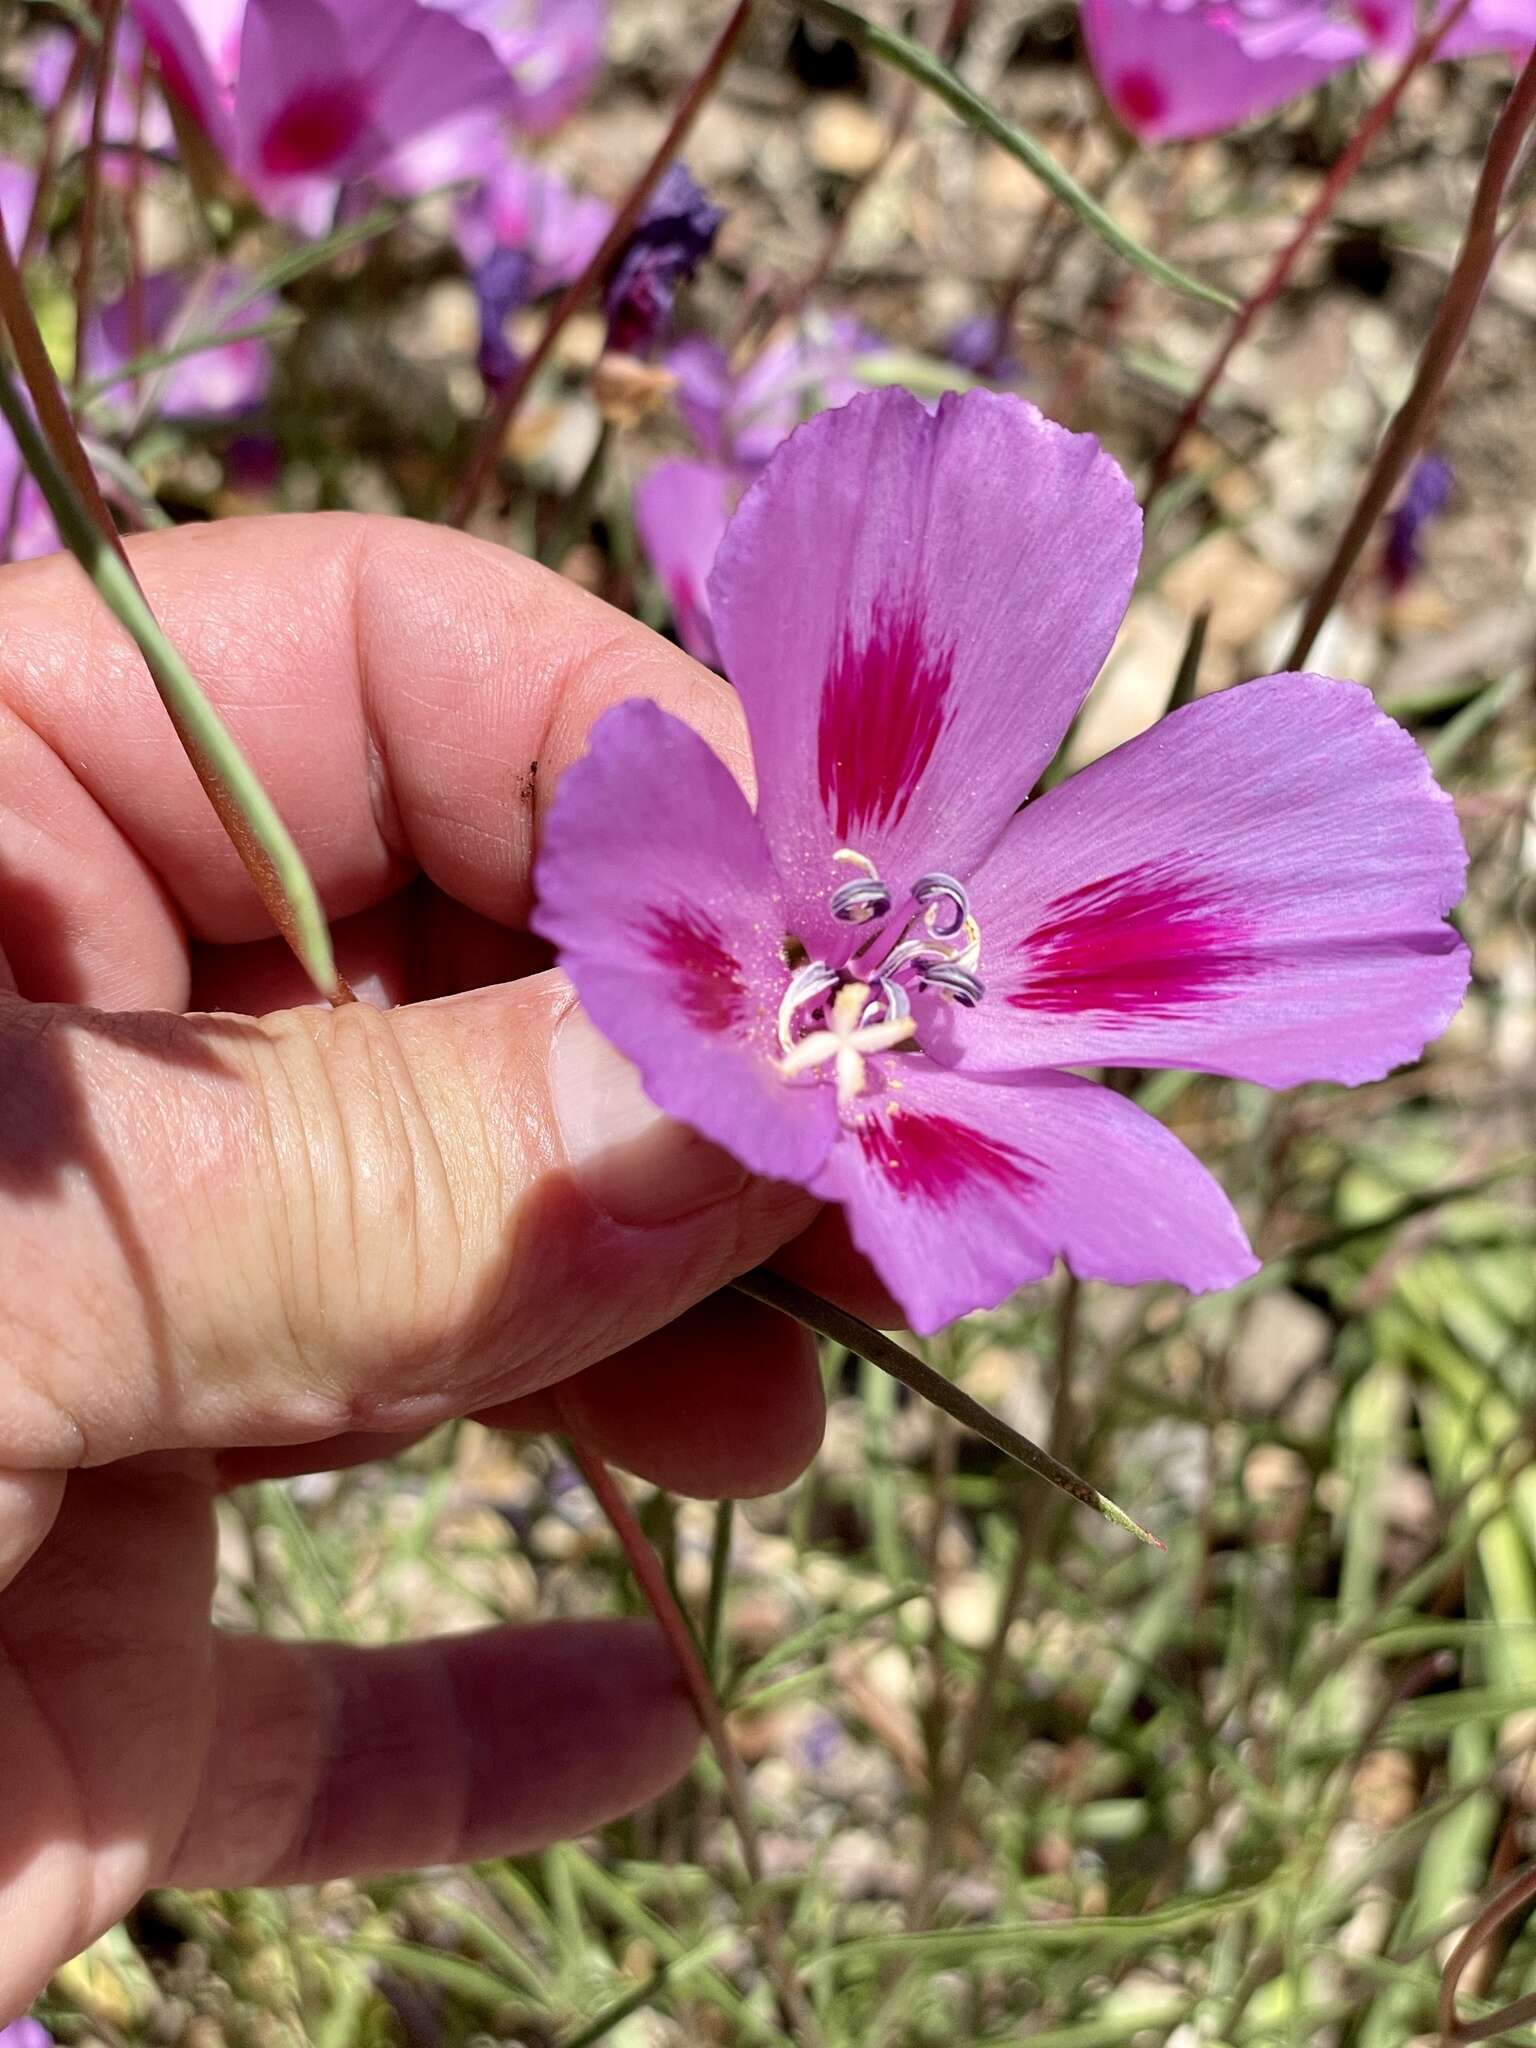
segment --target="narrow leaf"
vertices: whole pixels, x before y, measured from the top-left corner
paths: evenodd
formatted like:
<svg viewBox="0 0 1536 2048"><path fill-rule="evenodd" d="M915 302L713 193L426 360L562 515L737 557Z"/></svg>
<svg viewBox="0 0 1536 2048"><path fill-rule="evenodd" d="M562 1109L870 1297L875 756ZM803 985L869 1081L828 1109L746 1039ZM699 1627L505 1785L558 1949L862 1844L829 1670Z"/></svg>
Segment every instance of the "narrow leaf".
<svg viewBox="0 0 1536 2048"><path fill-rule="evenodd" d="M849 40L903 72L942 101L966 123L992 139L1020 161L1091 230L1133 266L1165 286L1228 311L1237 311L1237 300L1168 263L1134 238L1027 132L1010 122L921 44L869 20L838 0L802 0L803 10L834 27Z"/></svg>
<svg viewBox="0 0 1536 2048"><path fill-rule="evenodd" d="M278 884L292 919L292 944L317 988L328 996L339 991L328 926L308 871L272 802L229 731L157 621L124 556L94 523L50 451L17 387L9 364L0 360L0 408L50 508L62 536L105 603L139 647L159 692L178 725L197 745Z"/></svg>

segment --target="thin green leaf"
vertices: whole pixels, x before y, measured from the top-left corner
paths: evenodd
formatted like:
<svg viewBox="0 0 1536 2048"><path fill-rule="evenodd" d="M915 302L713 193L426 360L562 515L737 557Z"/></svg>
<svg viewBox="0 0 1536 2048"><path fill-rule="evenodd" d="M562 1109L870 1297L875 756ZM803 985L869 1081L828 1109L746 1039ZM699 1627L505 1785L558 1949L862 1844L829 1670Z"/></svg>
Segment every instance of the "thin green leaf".
<svg viewBox="0 0 1536 2048"><path fill-rule="evenodd" d="M162 699L197 742L222 781L257 846L270 863L292 917L295 948L318 990L333 996L339 987L327 922L305 864L275 808L228 729L161 628L127 564L92 521L43 438L19 392L9 363L0 362L0 408L55 518L61 535L103 600L139 647Z"/></svg>
<svg viewBox="0 0 1536 2048"><path fill-rule="evenodd" d="M180 342L146 352L86 384L76 399L76 410L88 412L108 394L197 355L245 341L270 339L289 331L301 323L302 317L297 311L289 311L246 325L201 332Z"/></svg>
<svg viewBox="0 0 1536 2048"><path fill-rule="evenodd" d="M1034 138L1004 117L921 44L871 21L837 0L802 0L803 10L835 27L844 37L903 72L942 101L964 121L999 144L1022 163L1093 232L1137 269L1169 288L1228 311L1237 311L1237 300L1159 258L1124 229Z"/></svg>

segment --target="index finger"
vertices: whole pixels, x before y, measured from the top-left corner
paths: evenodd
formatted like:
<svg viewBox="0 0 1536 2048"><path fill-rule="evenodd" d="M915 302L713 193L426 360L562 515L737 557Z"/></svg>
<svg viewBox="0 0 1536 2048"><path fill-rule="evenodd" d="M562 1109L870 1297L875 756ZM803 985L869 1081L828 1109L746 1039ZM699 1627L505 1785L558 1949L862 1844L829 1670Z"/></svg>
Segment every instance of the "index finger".
<svg viewBox="0 0 1536 2048"><path fill-rule="evenodd" d="M601 710L628 696L650 696L689 721L744 774L747 753L735 697L719 679L638 623L510 551L439 528L350 514L235 520L136 539L132 557L160 619L261 776L310 867L329 916L346 917L384 900L417 870L476 913L516 926L529 910L531 863L540 810ZM4 571L0 589L6 632L0 654L0 804L19 828L6 833L11 946L35 931L48 956L45 986L23 992L108 1004L182 1007L186 997L186 940L247 941L272 929L173 734L138 654L98 603L73 560L57 556Z"/></svg>

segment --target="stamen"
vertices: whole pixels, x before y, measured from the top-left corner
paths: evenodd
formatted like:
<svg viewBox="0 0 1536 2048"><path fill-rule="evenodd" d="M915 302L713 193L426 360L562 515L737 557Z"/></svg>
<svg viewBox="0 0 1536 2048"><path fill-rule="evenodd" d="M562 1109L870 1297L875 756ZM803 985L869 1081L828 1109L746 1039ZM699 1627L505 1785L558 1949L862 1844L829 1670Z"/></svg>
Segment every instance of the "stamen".
<svg viewBox="0 0 1536 2048"><path fill-rule="evenodd" d="M923 962L918 970L924 987L935 988L967 1008L977 1007L984 993L984 985L971 971L955 962Z"/></svg>
<svg viewBox="0 0 1536 2048"><path fill-rule="evenodd" d="M829 906L834 919L852 923L864 923L887 916L892 908L892 897L885 885L877 877L856 880L842 885L833 892Z"/></svg>
<svg viewBox="0 0 1536 2048"><path fill-rule="evenodd" d="M811 962L797 971L788 984L778 1012L777 1027L780 1043L787 1053L794 1044L794 1021L799 1010L837 985L839 977L837 972L822 962Z"/></svg>
<svg viewBox="0 0 1536 2048"><path fill-rule="evenodd" d="M969 903L963 886L951 876L936 872L921 876L911 891L914 900L924 908L927 928L937 938L952 938L964 930L970 920ZM947 903L952 914L946 919L942 914L942 908Z"/></svg>

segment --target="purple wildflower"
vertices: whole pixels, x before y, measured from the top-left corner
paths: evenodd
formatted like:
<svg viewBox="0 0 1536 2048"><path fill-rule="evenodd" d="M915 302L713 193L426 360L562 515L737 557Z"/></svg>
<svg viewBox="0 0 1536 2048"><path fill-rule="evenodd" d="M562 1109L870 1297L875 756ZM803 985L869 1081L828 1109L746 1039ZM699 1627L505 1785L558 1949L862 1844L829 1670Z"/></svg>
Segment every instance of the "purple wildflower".
<svg viewBox="0 0 1536 2048"><path fill-rule="evenodd" d="M512 81L511 118L524 133L543 136L559 125L587 98L601 70L607 11L606 0L432 0L489 40Z"/></svg>
<svg viewBox="0 0 1536 2048"><path fill-rule="evenodd" d="M730 772L690 728L646 700L610 710L558 790L538 869L537 929L554 943L594 1023L638 1066L651 1099L763 1175L793 1181L846 1208L854 1237L920 1332L1044 1277L1058 1255L1084 1277L1224 1288L1256 1268L1223 1190L1170 1133L1127 1098L1067 1070L1100 1065L1192 1068L1269 1084L1370 1080L1415 1057L1456 1011L1468 977L1466 950L1443 916L1462 891L1466 861L1453 811L1412 739L1358 687L1315 676L1278 676L1191 704L1020 810L1111 646L1136 576L1140 519L1126 478L1091 438L1063 431L1017 397L976 391L927 408L896 390L863 396L799 429L745 496L716 559L708 592L718 646L745 708L759 793L755 815Z"/></svg>
<svg viewBox="0 0 1536 2048"><path fill-rule="evenodd" d="M512 88L504 65L483 34L421 0L215 0L129 0L139 26L157 60L167 90L264 205L305 216L332 196L338 184L380 171L407 142L473 109L508 105Z"/></svg>
<svg viewBox="0 0 1536 2048"><path fill-rule="evenodd" d="M7 159L0 159L0 224L12 252L19 256L30 219L36 188L36 172L29 166Z"/></svg>
<svg viewBox="0 0 1536 2048"><path fill-rule="evenodd" d="M879 349L880 339L853 319L838 317L796 330L768 344L740 374L733 373L724 350L711 341L692 336L671 350L665 363L677 379L677 405L683 419L708 461L665 461L652 470L635 494L635 519L641 542L670 600L681 643L699 659L718 665L707 599L708 572L738 498L795 426L819 410L843 404L865 387L856 376L857 359Z"/></svg>
<svg viewBox="0 0 1536 2048"><path fill-rule="evenodd" d="M1340 69L1364 57L1401 58L1418 32L1412 0L1084 0L1082 19L1088 54L1098 82L1118 118L1142 141L1181 139L1229 130L1310 90ZM1492 51L1528 52L1536 40L1536 0L1475 0L1438 48L1442 59Z"/></svg>
<svg viewBox="0 0 1536 2048"><path fill-rule="evenodd" d="M0 421L0 563L27 560L58 550L61 544L54 520L40 489L23 464L20 451L7 425Z"/></svg>
<svg viewBox="0 0 1536 2048"><path fill-rule="evenodd" d="M615 267L605 291L604 306L609 320L608 349L630 355L648 356L664 339L677 289L692 277L709 252L724 216L681 163L675 163L663 174Z"/></svg>
<svg viewBox="0 0 1536 2048"><path fill-rule="evenodd" d="M35 2019L24 2016L0 2029L0 2048L54 2048L52 2038L42 2024Z"/></svg>
<svg viewBox="0 0 1536 2048"><path fill-rule="evenodd" d="M140 296L126 293L94 316L88 336L87 362L94 377L105 378L144 351L263 321L277 310L277 300L267 293L242 304L248 280L233 268L219 267L210 274L168 271L145 278ZM202 348L149 379L155 413L170 419L222 420L239 418L261 402L270 382L271 360L267 344L256 338ZM108 404L128 398L127 384L106 392Z"/></svg>
<svg viewBox="0 0 1536 2048"><path fill-rule="evenodd" d="M1419 540L1423 527L1444 509L1454 487L1454 476L1448 461L1432 451L1420 457L1412 469L1403 496L1388 518L1381 574L1391 592L1400 593L1422 568Z"/></svg>
<svg viewBox="0 0 1536 2048"><path fill-rule="evenodd" d="M557 173L514 157L503 162L460 208L460 244L469 262L480 322L479 367L487 382L496 388L510 377L518 360L505 334L505 322L515 312L571 281L585 268L606 234L613 214L605 201L575 193Z"/></svg>
<svg viewBox="0 0 1536 2048"><path fill-rule="evenodd" d="M977 376L999 384L1016 381L1021 373L1021 366L1009 351L1009 322L993 310L968 316L956 325L945 341L942 352L946 359Z"/></svg>

